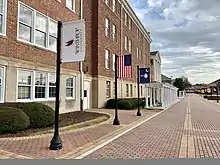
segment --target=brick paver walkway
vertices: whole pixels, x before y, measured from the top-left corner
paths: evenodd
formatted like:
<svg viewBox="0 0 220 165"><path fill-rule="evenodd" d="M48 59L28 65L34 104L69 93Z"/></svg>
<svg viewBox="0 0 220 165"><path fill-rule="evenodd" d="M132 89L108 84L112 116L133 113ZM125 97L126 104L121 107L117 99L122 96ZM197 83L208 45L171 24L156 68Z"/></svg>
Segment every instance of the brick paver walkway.
<svg viewBox="0 0 220 165"><path fill-rule="evenodd" d="M108 121L104 123L98 125L85 128L67 132L61 134L61 138L63 142L63 149L59 151L49 151L48 147L53 134L51 134L44 136L29 137L19 138L0 138L0 158L4 159L9 158L35 159L58 158L66 158L73 157L72 155L76 154L80 148L91 143L94 143L94 141L98 141L101 137L107 136L115 131L127 126L129 124L143 118L147 118L155 114L157 112L142 111L142 117L136 117L136 111L125 111L119 110L119 118L121 125L117 126L112 125L113 120L112 118ZM113 115L115 111L111 110L92 110L95 111L104 112Z"/></svg>
<svg viewBox="0 0 220 165"><path fill-rule="evenodd" d="M155 117L125 134L99 149L82 158L84 159L149 159L172 158L220 158L220 106L195 95L185 97L182 101L181 101L163 113Z"/></svg>

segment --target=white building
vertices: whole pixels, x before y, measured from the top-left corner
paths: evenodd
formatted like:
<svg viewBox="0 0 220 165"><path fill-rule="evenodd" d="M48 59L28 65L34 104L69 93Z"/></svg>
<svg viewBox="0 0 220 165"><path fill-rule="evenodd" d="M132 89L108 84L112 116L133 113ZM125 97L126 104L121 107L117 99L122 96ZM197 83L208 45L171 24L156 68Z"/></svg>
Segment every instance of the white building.
<svg viewBox="0 0 220 165"><path fill-rule="evenodd" d="M151 52L150 65L151 79L150 77L151 82L150 83L146 85L146 108L154 108L156 107L161 108L165 108L173 104L178 99L177 92L178 88L174 87L172 84L168 83L162 83L161 64L160 52L158 51L153 51L155 52Z"/></svg>

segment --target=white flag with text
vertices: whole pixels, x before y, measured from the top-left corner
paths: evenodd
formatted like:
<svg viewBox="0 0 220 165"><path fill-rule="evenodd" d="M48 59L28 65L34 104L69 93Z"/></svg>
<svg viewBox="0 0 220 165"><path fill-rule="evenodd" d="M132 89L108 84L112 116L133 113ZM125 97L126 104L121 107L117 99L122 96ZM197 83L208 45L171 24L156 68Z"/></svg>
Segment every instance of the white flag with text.
<svg viewBox="0 0 220 165"><path fill-rule="evenodd" d="M77 62L84 61L85 59L85 21L83 20L76 20L78 21L65 22L63 23L61 31L61 62Z"/></svg>

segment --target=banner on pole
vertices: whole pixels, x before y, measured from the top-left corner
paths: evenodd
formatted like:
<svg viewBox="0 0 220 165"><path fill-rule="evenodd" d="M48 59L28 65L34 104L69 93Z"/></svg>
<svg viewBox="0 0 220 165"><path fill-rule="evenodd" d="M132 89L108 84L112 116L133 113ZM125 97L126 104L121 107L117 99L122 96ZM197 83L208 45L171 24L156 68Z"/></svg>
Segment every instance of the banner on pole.
<svg viewBox="0 0 220 165"><path fill-rule="evenodd" d="M140 68L140 84L145 84L150 83L150 68Z"/></svg>
<svg viewBox="0 0 220 165"><path fill-rule="evenodd" d="M78 20L76 21L64 22L61 30L62 31L61 40L61 58L62 56L61 62L80 62L85 60L85 21L83 20Z"/></svg>

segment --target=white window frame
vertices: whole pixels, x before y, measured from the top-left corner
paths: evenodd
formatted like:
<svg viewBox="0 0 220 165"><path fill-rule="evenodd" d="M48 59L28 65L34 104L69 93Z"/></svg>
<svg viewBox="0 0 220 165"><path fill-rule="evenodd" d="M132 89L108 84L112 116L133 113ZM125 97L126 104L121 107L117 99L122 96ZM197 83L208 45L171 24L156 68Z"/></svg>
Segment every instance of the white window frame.
<svg viewBox="0 0 220 165"><path fill-rule="evenodd" d="M56 73L42 71L40 70L35 70L20 68L18 68L17 71L17 78L16 95L16 102L25 102L42 101L55 101L55 97L49 97L49 80L50 74L54 75ZM18 83L19 71L22 71L31 72L31 90L30 99L18 99ZM46 89L45 98L35 98L35 76L37 72L44 73L46 73Z"/></svg>
<svg viewBox="0 0 220 165"><path fill-rule="evenodd" d="M129 37L125 36L125 40L124 45L126 51L128 47L128 38Z"/></svg>
<svg viewBox="0 0 220 165"><path fill-rule="evenodd" d="M70 86L66 86L66 88L64 89L71 88L73 91L72 91L73 92L73 96L72 97L69 97L66 95L66 92L65 92L66 100L75 100L76 99L76 76L67 77L65 82L70 78L73 79L73 86L71 87ZM66 90L65 90L66 91Z"/></svg>
<svg viewBox="0 0 220 165"><path fill-rule="evenodd" d="M109 18L106 17L105 20L105 33L106 37L110 37L110 22Z"/></svg>
<svg viewBox="0 0 220 165"><path fill-rule="evenodd" d="M6 27L7 21L7 0L3 0L3 6L2 13L0 13L2 16L2 32L0 32L0 35L5 36L6 36L6 29L7 25Z"/></svg>
<svg viewBox="0 0 220 165"><path fill-rule="evenodd" d="M67 5L68 3L67 3L68 0L66 0L66 7L71 10L72 12L75 12L75 9L76 9L76 3L75 0L71 0L73 5L74 5L71 7ZM73 7L73 8L72 8Z"/></svg>
<svg viewBox="0 0 220 165"><path fill-rule="evenodd" d="M117 42L117 32L116 25L113 24L112 27L112 33L113 41L116 42Z"/></svg>
<svg viewBox="0 0 220 165"><path fill-rule="evenodd" d="M115 70L115 59L116 55L117 54L113 53L113 65L112 66L114 72Z"/></svg>
<svg viewBox="0 0 220 165"><path fill-rule="evenodd" d="M49 94L48 87L48 83L49 85L48 81L49 77L48 79L48 74L46 72L42 71L35 71L34 74L34 82L33 80L34 84L34 95L35 100L38 100L47 99ZM46 85L45 86L43 85L37 85L35 84L36 82L36 73L39 73L47 75L46 76ZM36 90L35 92L35 87L45 87L45 97L43 98L35 98L35 94Z"/></svg>
<svg viewBox="0 0 220 165"><path fill-rule="evenodd" d="M105 67L106 69L110 69L110 50L109 49L105 49Z"/></svg>
<svg viewBox="0 0 220 165"><path fill-rule="evenodd" d="M43 49L52 51L53 52L57 52L57 50L54 50L49 47L49 35L50 37L49 30L49 23L50 21L55 22L57 23L58 22L54 20L40 12L29 6L20 1L18 1L18 11L17 28L17 40L21 42L27 43L27 44L35 46ZM31 32L31 40L30 42L23 39L19 38L19 23L20 7L21 5L27 8L28 8L33 11L32 16L33 21L31 27L32 27ZM39 45L35 43L35 37L36 21L36 14L38 13L46 17L47 19L47 27L46 32L47 30L46 39L46 47ZM57 36L53 36L56 38L57 40Z"/></svg>
<svg viewBox="0 0 220 165"><path fill-rule="evenodd" d="M133 41L129 40L129 50L128 50L131 54L132 50L132 42Z"/></svg>
<svg viewBox="0 0 220 165"><path fill-rule="evenodd" d="M114 13L116 10L116 0L112 0L112 9Z"/></svg>
<svg viewBox="0 0 220 165"><path fill-rule="evenodd" d="M56 74L54 73L55 74L50 73L48 77L48 89L49 87L48 94L48 98L57 98L55 97L50 97L50 88L55 88L55 92L56 90L56 86L52 85L49 84L50 80L50 76L54 76L54 78L56 83Z"/></svg>
<svg viewBox="0 0 220 165"><path fill-rule="evenodd" d="M106 81L106 98L110 98L111 96L111 82L110 81Z"/></svg>

